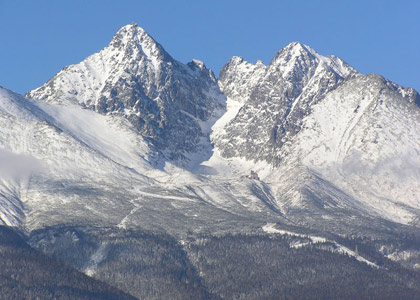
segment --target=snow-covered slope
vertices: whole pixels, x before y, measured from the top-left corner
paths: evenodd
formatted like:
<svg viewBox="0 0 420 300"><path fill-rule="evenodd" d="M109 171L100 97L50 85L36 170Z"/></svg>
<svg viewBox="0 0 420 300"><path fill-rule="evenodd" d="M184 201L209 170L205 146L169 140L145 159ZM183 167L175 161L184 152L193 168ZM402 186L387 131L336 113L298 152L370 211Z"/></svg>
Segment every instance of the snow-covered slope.
<svg viewBox="0 0 420 300"><path fill-rule="evenodd" d="M405 90L376 75L363 75L348 81L333 92L327 95L323 101L313 107L313 113L303 120L304 128L286 151L301 163L320 173L326 179L369 206L375 212L394 221L405 223L419 223L420 208L420 110L413 98L408 96Z"/></svg>
<svg viewBox="0 0 420 300"><path fill-rule="evenodd" d="M151 168L146 155L148 147L124 119L100 115L77 106L57 106L29 100L5 89L0 88L0 134L2 162L1 191L3 202L16 208L10 213L13 217L2 216L2 222L11 225L21 225L26 216L26 224L50 222L42 218L36 218L38 214L50 214L53 219L55 214L69 213L68 208L76 215L90 213L90 217L94 219L108 209L102 204L92 207L95 202L101 203L101 199L106 191L117 184L121 186L151 181L139 173ZM114 197L118 200L117 190L113 189ZM2 209L4 215L11 211ZM114 214L124 213L118 211ZM124 210L124 204L120 209ZM128 183L129 178L132 182Z"/></svg>
<svg viewBox="0 0 420 300"><path fill-rule="evenodd" d="M269 219L273 222L280 221L281 217L252 191L262 189L251 180L243 181L207 177L194 174L173 165L169 172L154 168L155 163L148 141L138 134L137 129L123 117L116 115L103 115L74 104L59 105L28 99L0 87L0 180L0 223L31 231L48 226L67 224L82 226L118 227L122 229L139 227L150 230L163 230L176 235L182 235L189 231L205 231L211 228L215 231L248 231Z"/></svg>

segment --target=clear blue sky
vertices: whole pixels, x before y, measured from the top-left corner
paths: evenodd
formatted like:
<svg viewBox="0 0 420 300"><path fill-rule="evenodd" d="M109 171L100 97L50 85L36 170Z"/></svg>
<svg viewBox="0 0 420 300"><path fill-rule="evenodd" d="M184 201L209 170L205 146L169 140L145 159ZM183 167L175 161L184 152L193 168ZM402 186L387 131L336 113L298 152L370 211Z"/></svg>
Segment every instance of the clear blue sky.
<svg viewBox="0 0 420 300"><path fill-rule="evenodd" d="M162 1L157 0L139 1L121 0L117 1L97 0L34 0L30 1L12 0L0 0L0 85L21 93L40 86L66 65L77 63L89 55L105 47L119 28L134 21L147 31L176 59L185 63L194 58L202 60L218 74L221 67L233 56L241 56L254 63L258 58L267 64L277 51L292 41L299 41L310 46L323 55L335 54L363 73L378 73L399 84L420 90L420 1L354 0L318 1L314 0L302 1L245 1L228 0Z"/></svg>

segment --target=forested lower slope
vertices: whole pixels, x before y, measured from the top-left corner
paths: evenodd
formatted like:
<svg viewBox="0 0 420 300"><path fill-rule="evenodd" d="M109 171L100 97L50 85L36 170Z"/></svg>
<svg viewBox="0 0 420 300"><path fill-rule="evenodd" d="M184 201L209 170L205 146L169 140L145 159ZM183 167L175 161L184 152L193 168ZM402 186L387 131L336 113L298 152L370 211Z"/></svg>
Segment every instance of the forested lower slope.
<svg viewBox="0 0 420 300"><path fill-rule="evenodd" d="M39 299L46 300L50 299L71 300L75 299L84 300L132 300L136 299L106 284L89 277L73 268L65 265L44 255L28 246L22 238L9 228L0 226L0 299L14 300Z"/></svg>
<svg viewBox="0 0 420 300"><path fill-rule="evenodd" d="M178 242L172 237L162 232L147 232L143 231L72 227L54 227L33 232L29 240L34 247L55 258L73 266L97 279L112 285L140 299L305 299L420 299L420 272L412 269L407 269L380 254L376 248L377 244L386 244L389 249L401 247L398 241L378 241L367 239L331 236L331 240L321 238L317 241L311 236L299 235L255 233L253 234L191 235ZM419 239L412 238L411 244L404 247L419 248Z"/></svg>

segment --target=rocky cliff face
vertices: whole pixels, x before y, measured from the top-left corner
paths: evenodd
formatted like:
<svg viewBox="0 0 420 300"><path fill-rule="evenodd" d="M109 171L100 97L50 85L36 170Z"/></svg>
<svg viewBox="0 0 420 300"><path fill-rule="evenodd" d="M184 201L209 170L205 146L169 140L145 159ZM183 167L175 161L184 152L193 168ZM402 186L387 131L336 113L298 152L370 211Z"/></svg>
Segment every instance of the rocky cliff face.
<svg viewBox="0 0 420 300"><path fill-rule="evenodd" d="M404 223L418 223L420 186L419 168L420 154L417 150L420 146L420 122L419 95L415 90L401 87L375 74L362 75L337 57L331 56L323 57L309 47L298 43L292 43L277 53L267 68L260 63L253 65L237 58L232 59L221 71L219 83L227 97L228 111L216 125L212 138L218 153L228 160L239 158L251 161L268 163L269 167L261 171L266 175L265 180L270 181L280 191L277 195L279 207L311 206L320 201L327 201L321 194L327 190L324 181L345 193L340 197L343 201L348 195L353 198L352 205L361 206L362 210ZM306 182L299 183L292 178L297 168L308 178L314 178L315 185L324 186L316 192L317 188L311 187L311 193L306 193ZM288 193L281 187L288 186L291 180L297 186L288 188L296 193ZM229 110L229 103L238 103L235 109ZM312 214L318 207L311 207Z"/></svg>
<svg viewBox="0 0 420 300"><path fill-rule="evenodd" d="M222 88L228 97L242 98L243 105L236 116L226 125L223 133L219 134L214 138L214 142L224 157L243 157L254 160L267 160L276 164L282 157L276 152L286 143L301 130L303 116L310 114L312 105L316 104L330 91L334 89L344 80L356 75L357 71L335 56L323 57L309 47L300 43L291 43L276 54L268 66L261 67L261 62L251 68L260 70L249 76L252 78L244 78L242 72L234 71L244 67L244 62L238 59L232 60L222 69L219 80L220 87L228 86L235 81L236 89ZM222 143L223 140L230 140L230 143Z"/></svg>
<svg viewBox="0 0 420 300"><path fill-rule="evenodd" d="M78 104L100 113L122 115L134 124L139 133L153 144L158 151L165 152L170 159L178 159L202 149L208 141L205 123L220 115L224 108L225 100L219 89L213 73L202 62L195 60L185 65L175 60L149 35L141 28L134 23L120 29L107 47L78 64L66 67L41 87L28 93L28 97L38 99L49 103L70 104Z"/></svg>

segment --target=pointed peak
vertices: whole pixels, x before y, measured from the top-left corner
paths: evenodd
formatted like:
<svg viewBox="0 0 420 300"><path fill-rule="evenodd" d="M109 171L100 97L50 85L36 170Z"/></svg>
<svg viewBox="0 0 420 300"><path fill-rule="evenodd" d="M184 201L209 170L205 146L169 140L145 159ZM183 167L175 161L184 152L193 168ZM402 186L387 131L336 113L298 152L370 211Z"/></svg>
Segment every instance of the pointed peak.
<svg viewBox="0 0 420 300"><path fill-rule="evenodd" d="M328 69L340 76L344 78L356 73L357 71L339 58L334 56L324 56L318 53L311 47L299 42L292 42L278 52L270 62L270 66L276 68L280 67L281 71L291 74L298 69L302 72L302 71L306 72L310 70L314 71L316 67L320 66Z"/></svg>
<svg viewBox="0 0 420 300"><path fill-rule="evenodd" d="M134 22L120 28L117 32L117 34L122 34L122 35L126 34L130 35L135 34L147 34L147 32L141 27L135 23Z"/></svg>
<svg viewBox="0 0 420 300"><path fill-rule="evenodd" d="M275 58L287 56L290 57L298 57L303 55L314 56L318 56L317 52L310 47L302 43L298 42L292 42L282 49L276 54Z"/></svg>
<svg viewBox="0 0 420 300"><path fill-rule="evenodd" d="M291 63L292 65L297 61L301 61L312 62L317 64L321 56L315 50L308 46L302 43L298 42L292 42L277 52L271 61L269 65L275 65L287 63Z"/></svg>
<svg viewBox="0 0 420 300"><path fill-rule="evenodd" d="M285 48L292 49L297 49L309 51L307 50L311 49L312 51L312 48L298 41L294 41L296 42L292 42L288 44Z"/></svg>
<svg viewBox="0 0 420 300"><path fill-rule="evenodd" d="M304 49L305 45L298 41L295 41L290 43L285 47L283 48L291 48Z"/></svg>
<svg viewBox="0 0 420 300"><path fill-rule="evenodd" d="M126 25L119 29L110 42L109 46L120 51L127 51L127 48L129 53L138 52L143 56L145 56L152 61L156 61L152 58L160 57L162 61L173 61L173 59L158 42L155 41L143 28L139 26L135 23L130 24Z"/></svg>
<svg viewBox="0 0 420 300"><path fill-rule="evenodd" d="M111 42L111 44L118 44L122 42L126 42L130 40L134 40L137 39L142 36L146 36L149 38L151 38L144 29L139 26L135 23L131 23L120 28L114 36Z"/></svg>

